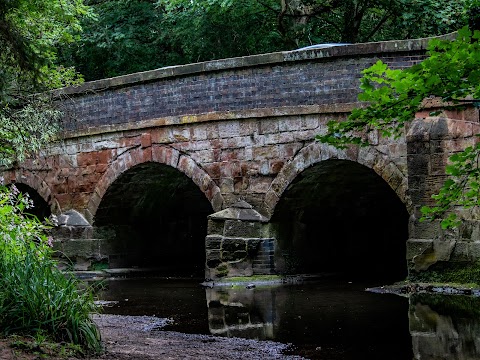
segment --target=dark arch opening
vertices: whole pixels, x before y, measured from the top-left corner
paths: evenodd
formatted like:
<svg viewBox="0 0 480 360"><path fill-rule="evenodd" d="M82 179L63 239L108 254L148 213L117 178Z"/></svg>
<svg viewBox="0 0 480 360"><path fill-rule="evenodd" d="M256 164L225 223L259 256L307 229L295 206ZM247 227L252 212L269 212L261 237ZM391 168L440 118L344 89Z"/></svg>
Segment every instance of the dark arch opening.
<svg viewBox="0 0 480 360"><path fill-rule="evenodd" d="M33 208L26 209L25 213L35 216L38 220L42 221L46 218L49 218L51 215L51 210L49 204L40 196L36 190L29 186L25 184L19 183L15 183L14 186L18 189L20 193L24 194L28 194L29 198L33 201Z"/></svg>
<svg viewBox="0 0 480 360"><path fill-rule="evenodd" d="M408 237L408 213L405 206L388 184L372 170L355 162L344 160L327 160L304 170L288 187L276 207L272 220L276 230L279 249L277 257L278 268L288 273L331 273L344 274L351 278L394 280L402 280L407 276L406 255L406 241Z"/></svg>
<svg viewBox="0 0 480 360"><path fill-rule="evenodd" d="M131 267L154 268L167 274L192 275L203 275L205 266L205 239L207 231L207 215L214 213L210 203L191 179L176 169L159 163L150 162L135 166L124 173L111 184L98 207L94 220L94 226L103 234L110 233L109 246L109 267Z"/></svg>

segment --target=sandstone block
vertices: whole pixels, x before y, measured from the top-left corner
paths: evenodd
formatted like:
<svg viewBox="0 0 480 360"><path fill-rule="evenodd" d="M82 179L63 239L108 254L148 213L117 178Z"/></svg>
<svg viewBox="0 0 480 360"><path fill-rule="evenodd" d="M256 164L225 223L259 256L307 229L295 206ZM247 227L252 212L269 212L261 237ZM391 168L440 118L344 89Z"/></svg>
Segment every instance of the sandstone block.
<svg viewBox="0 0 480 360"><path fill-rule="evenodd" d="M232 277L241 276L252 276L253 272L252 265L250 261L243 261L239 262L233 263L228 264L228 276Z"/></svg>
<svg viewBox="0 0 480 360"><path fill-rule="evenodd" d="M221 264L222 263L221 258L221 252L218 250L207 250L206 253L206 263L207 267L211 268L215 268Z"/></svg>
<svg viewBox="0 0 480 360"><path fill-rule="evenodd" d="M231 220L225 220L225 236L236 237L248 238L252 238L261 237L262 233L262 228L263 224L258 222L254 222Z"/></svg>
<svg viewBox="0 0 480 360"><path fill-rule="evenodd" d="M426 251L432 251L433 249L433 240L429 239L430 240L420 239L409 239L407 242L407 248L406 259L408 260L412 260L415 256L423 254Z"/></svg>
<svg viewBox="0 0 480 360"><path fill-rule="evenodd" d="M99 244L97 240L73 239L64 242L64 246L63 247L65 255L70 258L77 257L81 257L86 259L91 258L96 258L100 255L99 250Z"/></svg>
<svg viewBox="0 0 480 360"><path fill-rule="evenodd" d="M221 249L222 239L224 239L220 236L211 235L207 235L205 243L205 246L207 250L219 250Z"/></svg>
<svg viewBox="0 0 480 360"><path fill-rule="evenodd" d="M455 245L450 257L451 262L452 261L469 261L470 259L469 248L470 250L470 244L466 242L461 241L457 241Z"/></svg>

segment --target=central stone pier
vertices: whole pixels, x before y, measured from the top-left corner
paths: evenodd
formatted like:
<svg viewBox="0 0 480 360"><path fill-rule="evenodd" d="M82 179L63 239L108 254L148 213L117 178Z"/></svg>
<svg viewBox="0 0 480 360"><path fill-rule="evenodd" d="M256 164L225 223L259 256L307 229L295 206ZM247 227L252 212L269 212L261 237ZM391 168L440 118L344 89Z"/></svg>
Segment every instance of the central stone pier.
<svg viewBox="0 0 480 360"><path fill-rule="evenodd" d="M208 234L206 238L206 278L216 279L221 277L246 276L270 274L274 273L274 238L269 237L269 228L268 219L255 210L246 202L241 200L227 208L208 216Z"/></svg>

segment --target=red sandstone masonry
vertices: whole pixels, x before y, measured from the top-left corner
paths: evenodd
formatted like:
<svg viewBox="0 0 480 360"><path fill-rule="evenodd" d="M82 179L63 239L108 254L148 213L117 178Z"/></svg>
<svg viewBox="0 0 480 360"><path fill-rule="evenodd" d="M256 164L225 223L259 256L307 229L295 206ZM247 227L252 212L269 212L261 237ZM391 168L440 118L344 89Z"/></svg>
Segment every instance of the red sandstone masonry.
<svg viewBox="0 0 480 360"><path fill-rule="evenodd" d="M74 208L87 214L90 221L109 186L123 173L136 165L152 161L172 166L190 177L218 210L239 198L244 198L269 216L283 192L299 173L318 162L333 158L355 161L373 169L389 183L403 201L408 202L406 191L406 147L404 141L381 143L377 148L338 150L314 142L313 137L325 130L325 122L332 119L342 120L357 103L358 81L360 71L380 58L395 67L404 67L420 61L424 55L427 40L416 40L354 45L323 50L278 53L174 67L84 84L80 87L60 90L73 98L65 106L70 118L70 131L64 145L54 145L51 150L56 154L39 159L39 164L25 162L22 166L26 169L33 188L38 190L43 181L51 191L42 190L41 196L48 194L53 205L57 200L63 210ZM469 124L452 125L450 131L457 136L474 131ZM439 141L449 141L453 139L443 138ZM450 147L461 146L455 142Z"/></svg>

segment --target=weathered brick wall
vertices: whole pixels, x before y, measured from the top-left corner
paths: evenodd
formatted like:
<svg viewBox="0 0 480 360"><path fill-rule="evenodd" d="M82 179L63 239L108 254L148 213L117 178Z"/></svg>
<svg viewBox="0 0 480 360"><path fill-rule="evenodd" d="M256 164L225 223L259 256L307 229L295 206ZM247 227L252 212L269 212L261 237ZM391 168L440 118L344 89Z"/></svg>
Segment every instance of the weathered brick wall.
<svg viewBox="0 0 480 360"><path fill-rule="evenodd" d="M44 157L26 161L21 168L10 173L7 177L15 181L32 185L52 206L54 211L59 212L75 209L91 221L102 198L108 188L121 174L134 166L145 162L154 161L174 167L193 180L211 203L215 212L242 198L269 217L282 193L300 172L318 162L329 159L344 159L358 162L374 170L389 183L403 201L408 205L406 176L407 170L406 146L403 140L381 142L375 147L345 150L338 150L314 141L313 137L324 130L326 122L334 117L326 115L309 115L269 118L209 122L179 126L126 131L68 139L47 149Z"/></svg>
<svg viewBox="0 0 480 360"><path fill-rule="evenodd" d="M374 169L390 183L406 203L406 151L402 141L384 143L370 149L338 151L314 142L313 137L324 130L327 120L344 118L355 104L361 70L380 59L395 67L409 66L422 58L426 42L420 40L364 44L320 50L278 53L173 67L87 83L78 88L68 88L60 91L66 111L69 132L63 141L45 150L44 156L26 162L9 177L34 187L50 204L55 212L78 209L91 221L101 198L110 184L122 173L133 166L148 161L157 161L174 167L191 177L211 202L215 211L223 208L242 197L269 215L284 190L299 172L317 162L338 157L360 162Z"/></svg>
<svg viewBox="0 0 480 360"><path fill-rule="evenodd" d="M462 223L457 229L449 230L443 230L440 225L440 221L433 222L420 222L421 215L420 208L424 205L434 206L435 202L431 195L437 194L446 179L445 168L451 155L477 143L480 131L479 112L477 108L469 107L458 111L443 111L439 116L431 117L427 111L417 114L417 118L412 124L407 134L409 195L414 206L412 210L407 248L407 257L409 261L410 270L420 271L430 268L433 264L451 261L462 261L471 262L480 258L480 223L476 214L473 210L455 209L462 219Z"/></svg>
<svg viewBox="0 0 480 360"><path fill-rule="evenodd" d="M74 102L66 102L66 111L71 117L72 121L69 125L69 129L87 129L93 126L119 124L166 117L192 115L216 112L238 111L256 109L295 106L349 103L356 102L361 71L379 59L393 66L410 66L423 57L414 53L396 57L382 55L359 58L341 58L326 62L310 62L277 64L197 75L162 79L152 82L137 84L131 86L97 91L73 98Z"/></svg>
<svg viewBox="0 0 480 360"><path fill-rule="evenodd" d="M87 131L93 127L116 125L155 119L159 125L179 123L192 120L188 116L219 112L240 112L255 109L277 109L285 107L355 103L359 88L359 80L362 70L380 60L395 68L408 67L424 58L425 40L363 44L319 50L276 53L173 67L87 83L78 88L69 88L59 92L68 95L68 99L62 102L68 118L67 129Z"/></svg>

